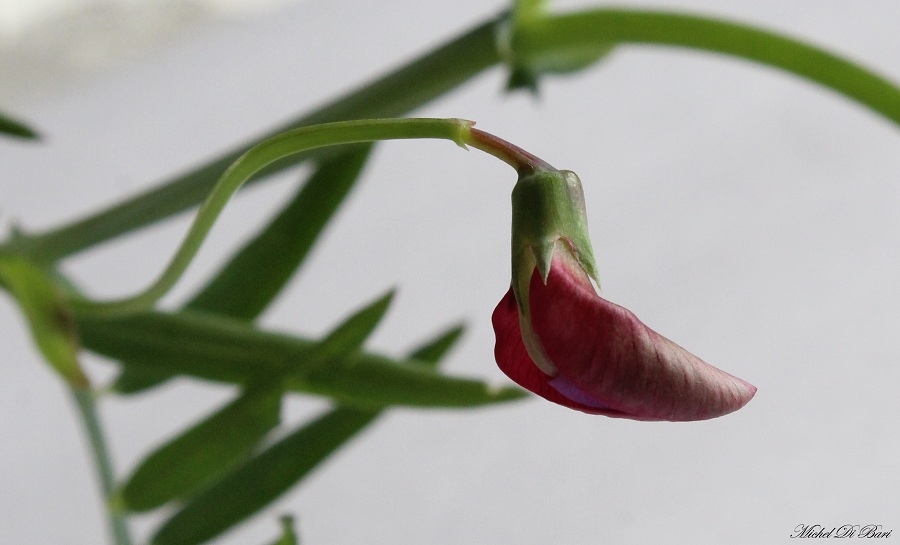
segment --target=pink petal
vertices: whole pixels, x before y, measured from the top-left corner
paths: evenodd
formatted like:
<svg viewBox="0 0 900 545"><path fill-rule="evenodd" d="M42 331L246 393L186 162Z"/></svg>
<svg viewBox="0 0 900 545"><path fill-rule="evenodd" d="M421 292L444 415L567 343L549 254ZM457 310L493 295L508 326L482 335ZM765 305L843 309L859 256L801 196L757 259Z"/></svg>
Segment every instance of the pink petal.
<svg viewBox="0 0 900 545"><path fill-rule="evenodd" d="M532 361L523 343L520 328L518 307L511 287L496 308L492 316L492 321L496 336L495 357L499 367L509 378L522 387L552 402L585 412L595 414L608 414L597 409L570 399L549 384L551 378L540 370Z"/></svg>
<svg viewBox="0 0 900 545"><path fill-rule="evenodd" d="M593 399L593 404L610 408L586 410L599 414L643 420L687 421L714 418L734 411L745 405L757 391L755 387L706 363L644 325L630 311L600 298L577 265L557 254L554 258L547 284L543 284L538 274L533 275L530 287L531 323L547 354L562 376L578 390ZM529 384L550 387L547 380L531 377ZM584 404L570 401L564 404L583 411ZM560 402L524 384L527 388L553 401ZM501 364L516 369L522 377L519 360L515 365Z"/></svg>

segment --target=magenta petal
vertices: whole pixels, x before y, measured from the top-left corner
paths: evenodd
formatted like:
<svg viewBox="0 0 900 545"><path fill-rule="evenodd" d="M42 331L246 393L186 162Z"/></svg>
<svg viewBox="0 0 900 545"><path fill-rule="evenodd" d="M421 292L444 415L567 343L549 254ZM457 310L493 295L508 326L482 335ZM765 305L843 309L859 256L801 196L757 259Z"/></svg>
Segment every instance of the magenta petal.
<svg viewBox="0 0 900 545"><path fill-rule="evenodd" d="M553 379L541 371L532 361L523 343L520 328L518 308L512 289L510 289L497 306L492 316L492 321L496 336L495 357L499 368L513 381L524 388L552 402L581 411L594 414L606 414L610 416L623 416L616 411L615 415L606 410L581 403L565 396L548 383Z"/></svg>
<svg viewBox="0 0 900 545"><path fill-rule="evenodd" d="M530 284L531 323L536 334L559 373L581 391L594 399L593 403L608 406L609 410L595 409L586 412L643 420L689 421L713 418L735 411L745 405L757 391L755 387L706 363L644 325L629 311L599 297L590 283L574 264L557 256L553 261L547 284L535 273ZM550 399L526 384L522 386Z"/></svg>

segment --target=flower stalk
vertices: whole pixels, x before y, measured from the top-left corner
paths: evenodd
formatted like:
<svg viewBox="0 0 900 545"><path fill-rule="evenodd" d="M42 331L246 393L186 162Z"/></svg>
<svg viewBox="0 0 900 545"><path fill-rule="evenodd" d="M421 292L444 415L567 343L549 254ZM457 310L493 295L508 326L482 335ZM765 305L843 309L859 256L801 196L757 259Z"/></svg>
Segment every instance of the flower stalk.
<svg viewBox="0 0 900 545"><path fill-rule="evenodd" d="M133 296L114 300L99 301L82 298L75 299L70 303L80 311L97 314L117 314L134 312L149 308L175 284L185 271L230 198L245 183L262 170L286 158L315 149L346 144L399 139L440 139L449 140L464 148L468 145L502 159L521 174L553 168L546 162L500 138L472 128L475 122L458 119L420 118L416 119L375 119L330 123L299 128L275 136L253 147L235 161L223 174L201 206L188 232L169 263L155 282L145 290Z"/></svg>

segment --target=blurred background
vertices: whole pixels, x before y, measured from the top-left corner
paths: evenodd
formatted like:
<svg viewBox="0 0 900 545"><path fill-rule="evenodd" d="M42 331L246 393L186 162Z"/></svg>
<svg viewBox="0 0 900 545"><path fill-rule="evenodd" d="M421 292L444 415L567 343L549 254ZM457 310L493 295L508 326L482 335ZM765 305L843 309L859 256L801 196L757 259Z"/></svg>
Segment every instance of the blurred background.
<svg viewBox="0 0 900 545"><path fill-rule="evenodd" d="M900 533L900 440L896 434L900 375L900 182L900 133L895 125L838 95L768 68L712 54L626 45L589 70L570 77L543 80L539 97L504 93L505 70L495 68L414 115L465 118L582 177L605 297L631 309L649 325L711 363L756 385L760 391L745 409L717 420L683 424L630 422L585 415L537 400L473 411L394 409L273 508L220 540L224 544L260 543L275 537L281 513L295 513L304 543L481 544L733 544L786 543L797 524L878 524ZM0 109L32 123L45 135L37 144L0 139L0 228L45 229L127 197L363 83L499 12L508 2L495 0L357 2L348 0L245 1L0 1ZM467 336L446 364L448 372L507 383L493 363L490 312L509 286L509 192L516 177L506 166L477 151L465 152L446 142L394 142L378 146L362 181L286 294L261 320L270 329L319 336L364 302L397 285L399 297L367 347L397 355L454 322L465 321ZM10 299L0 300L0 538L4 543L103 543L107 539L93 470L67 392L38 356ZM825 46L900 82L900 5L894 2L658 0L624 5L680 9L755 23ZM106 399L102 408L117 467L123 475L159 442L231 397L231 389L185 381L137 397ZM187 214L67 260L64 268L92 294L126 295L148 284L170 256L192 216ZM295 188L303 169L245 191L229 205L187 276L163 303L170 308L190 294ZM324 400L303 398L287 404L285 421L297 423L327 406ZM101 382L114 376L114 366L86 355L91 374ZM162 517L156 513L136 520L139 543ZM559 0L550 4L563 10L593 4Z"/></svg>

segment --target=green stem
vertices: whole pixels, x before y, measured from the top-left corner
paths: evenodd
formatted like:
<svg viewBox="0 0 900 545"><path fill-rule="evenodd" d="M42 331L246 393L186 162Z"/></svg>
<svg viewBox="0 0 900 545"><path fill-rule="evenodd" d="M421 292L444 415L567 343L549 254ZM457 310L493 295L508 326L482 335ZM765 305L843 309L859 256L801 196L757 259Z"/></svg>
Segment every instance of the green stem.
<svg viewBox="0 0 900 545"><path fill-rule="evenodd" d="M111 497L115 487L115 478L110 458L99 419L93 391L88 389L69 388L77 407L88 438L90 448L105 500ZM132 541L127 526L127 522L121 514L113 512L107 505L106 510L108 519L109 529L115 545L131 545Z"/></svg>
<svg viewBox="0 0 900 545"><path fill-rule="evenodd" d="M900 90L893 83L862 67L821 49L781 35L736 23L680 14L638 10L597 9L569 14L523 17L514 30L510 44L501 44L514 63L541 65L540 60L578 53L585 48L595 50L598 44L640 43L691 48L722 53L770 65L819 83L855 100L895 122L900 123ZM389 75L359 89L311 114L297 119L269 134L300 126L349 119L399 116L452 89L503 59L498 49L497 20L490 20ZM51 262L177 213L201 202L220 174L253 144L246 144L170 181L163 186L76 222L42 233L18 236L6 244L8 248L38 261ZM258 176L275 172L308 158L309 154L301 154L271 166Z"/></svg>
<svg viewBox="0 0 900 545"><path fill-rule="evenodd" d="M511 45L516 61L527 64L548 57L604 45L626 43L672 46L715 52L757 62L780 69L822 85L856 101L896 123L900 123L900 87L866 68L823 49L787 36L739 23L683 14L640 10L616 9L596 9L553 16L527 18L515 30Z"/></svg>
<svg viewBox="0 0 900 545"><path fill-rule="evenodd" d="M94 313L126 313L145 309L151 306L173 286L185 271L231 196L248 180L263 169L283 159L315 148L381 140L406 139L447 139L463 147L468 144L502 159L518 171L543 167L552 168L540 159L501 139L478 130L473 135L473 122L455 119L373 119L332 123L299 128L277 135L250 149L229 167L213 188L201 207L181 245L159 278L146 290L134 296L117 300L101 301L78 299L72 301L73 308Z"/></svg>

